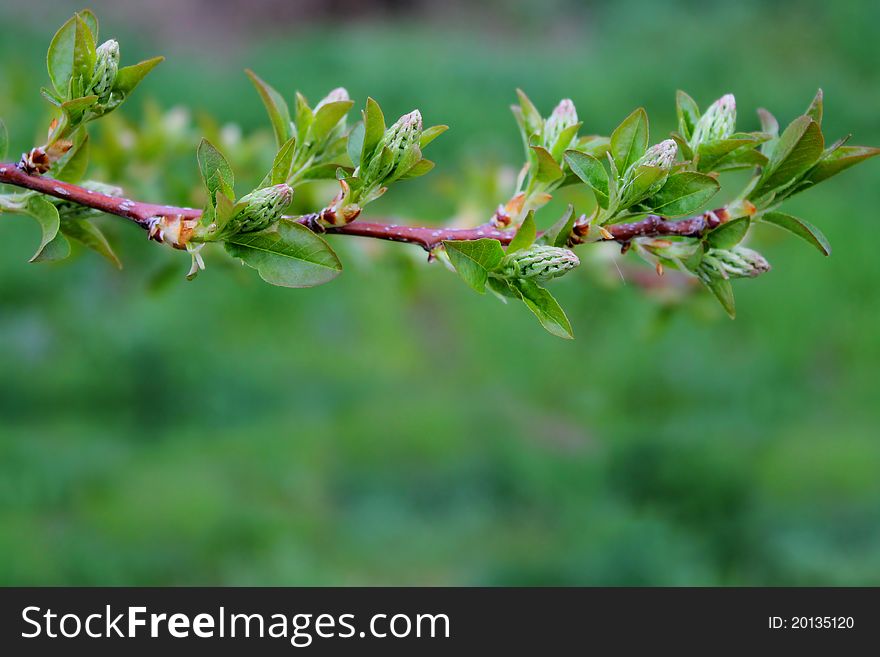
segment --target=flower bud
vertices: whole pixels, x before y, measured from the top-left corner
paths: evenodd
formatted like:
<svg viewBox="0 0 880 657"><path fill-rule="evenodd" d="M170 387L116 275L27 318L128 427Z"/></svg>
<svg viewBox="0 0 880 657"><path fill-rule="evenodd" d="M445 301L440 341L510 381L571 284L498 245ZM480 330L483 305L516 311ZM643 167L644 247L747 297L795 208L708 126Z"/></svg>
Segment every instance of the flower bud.
<svg viewBox="0 0 880 657"><path fill-rule="evenodd" d="M636 169L640 166L650 166L668 170L673 166L676 157L678 148L676 142L671 139L667 139L648 148L644 155L632 166Z"/></svg>
<svg viewBox="0 0 880 657"><path fill-rule="evenodd" d="M402 116L391 126L387 129L383 138L382 145L391 152L391 160L383 159L383 148L378 148L366 168L364 179L365 189L376 190L380 189L382 185L392 181L404 173L420 159L421 153L419 143L423 127L422 116L418 109Z"/></svg>
<svg viewBox="0 0 880 657"><path fill-rule="evenodd" d="M735 97L731 94L726 94L711 105L699 120L694 130L691 142L692 147L695 148L701 143L727 139L735 132L736 114L736 106Z"/></svg>
<svg viewBox="0 0 880 657"><path fill-rule="evenodd" d="M119 45L116 40L110 39L96 48L96 61L94 71L90 85L86 95L97 95L99 104L106 104L110 97L112 88L116 79L120 57Z"/></svg>
<svg viewBox="0 0 880 657"><path fill-rule="evenodd" d="M280 219L283 211L291 201L293 194L292 188L284 183L256 190L242 197L236 205L244 205L230 221L228 228L237 233L253 232L267 229Z"/></svg>
<svg viewBox="0 0 880 657"><path fill-rule="evenodd" d="M567 249L538 244L534 244L527 249L515 252L506 256L502 262L501 273L506 278L524 278L544 281L559 277L578 266L580 262L577 256L571 251Z"/></svg>
<svg viewBox="0 0 880 657"><path fill-rule="evenodd" d="M544 141L545 147L549 150L553 150L556 146L562 132L574 125L578 123L578 117L574 103L569 99L562 99L554 109L544 126ZM559 149L563 150L569 146L574 136L573 134L568 144L559 145Z"/></svg>
<svg viewBox="0 0 880 657"><path fill-rule="evenodd" d="M703 280L720 278L727 279L732 278L755 277L770 270L771 266L761 254L751 249L740 246L736 246L730 249L709 249L703 256L698 273Z"/></svg>

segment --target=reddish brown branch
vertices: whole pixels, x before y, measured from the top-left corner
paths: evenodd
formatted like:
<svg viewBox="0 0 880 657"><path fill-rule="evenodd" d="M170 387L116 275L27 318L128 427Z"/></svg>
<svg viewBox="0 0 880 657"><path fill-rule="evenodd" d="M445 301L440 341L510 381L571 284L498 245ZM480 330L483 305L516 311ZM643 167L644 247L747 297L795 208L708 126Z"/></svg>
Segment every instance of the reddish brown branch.
<svg viewBox="0 0 880 657"><path fill-rule="evenodd" d="M0 163L0 182L36 191L131 220L146 229L151 229L158 218L177 217L184 219L197 219L201 214L200 209L145 203L99 193L68 183L37 175L27 174L12 163ZM513 238L514 230L501 231L489 225L466 229L420 227L385 223L373 223L356 221L344 226L327 228L326 233L357 236L416 244L429 251L441 244L445 240L474 240L485 238L496 239L505 245ZM728 212L722 208L694 217L678 220L667 220L655 215L649 215L636 222L614 224L603 227L609 234L602 239L626 243L637 237L662 236L698 236L728 220ZM314 223L314 215L306 215L295 220L311 227Z"/></svg>

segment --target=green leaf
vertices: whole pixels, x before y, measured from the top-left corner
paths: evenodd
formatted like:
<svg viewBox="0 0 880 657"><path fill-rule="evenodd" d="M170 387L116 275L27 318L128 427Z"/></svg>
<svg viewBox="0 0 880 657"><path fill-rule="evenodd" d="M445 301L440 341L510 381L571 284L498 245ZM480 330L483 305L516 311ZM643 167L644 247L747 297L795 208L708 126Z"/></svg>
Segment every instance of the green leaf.
<svg viewBox="0 0 880 657"><path fill-rule="evenodd" d="M73 73L74 52L76 37L77 18L75 14L59 28L50 43L47 55L47 69L54 88L59 97L66 99L68 94L70 83Z"/></svg>
<svg viewBox="0 0 880 657"><path fill-rule="evenodd" d="M0 118L0 160L5 159L7 155L9 142L8 137L8 131L4 121Z"/></svg>
<svg viewBox="0 0 880 657"><path fill-rule="evenodd" d="M297 288L310 287L329 282L341 272L342 266L337 256L325 240L297 222L282 219L273 231L237 234L225 242L226 251L257 271L263 280L274 285Z"/></svg>
<svg viewBox="0 0 880 657"><path fill-rule="evenodd" d="M567 339L573 339L572 329L568 319L558 302L548 291L531 280L525 279L518 279L510 283L520 294L522 299L531 312L536 316L547 331L556 336Z"/></svg>
<svg viewBox="0 0 880 657"><path fill-rule="evenodd" d="M539 243L562 248L568 246L568 240L572 232L576 219L573 207L570 203L566 210L556 222L537 239Z"/></svg>
<svg viewBox="0 0 880 657"><path fill-rule="evenodd" d="M97 18L91 10L86 9L79 12L80 17L89 28L94 42L97 43L99 35L99 23Z"/></svg>
<svg viewBox="0 0 880 657"><path fill-rule="evenodd" d="M537 236L537 231L534 219L534 211L529 211L507 248L506 253L513 253L528 248L534 243Z"/></svg>
<svg viewBox="0 0 880 657"><path fill-rule="evenodd" d="M289 108L281 94L255 74L252 70L246 68L245 73L249 77L261 98L269 116L276 140L276 144L279 148L291 138L291 124Z"/></svg>
<svg viewBox="0 0 880 657"><path fill-rule="evenodd" d="M697 152L699 156L698 165L699 172L709 172L715 170L717 163L730 154L740 149L759 146L759 140L751 136L747 137L743 137L703 142L697 147Z"/></svg>
<svg viewBox="0 0 880 657"><path fill-rule="evenodd" d="M653 211L664 216L672 217L689 215L701 207L719 191L720 185L716 179L710 176L695 172L685 171L671 174L661 189L644 203Z"/></svg>
<svg viewBox="0 0 880 657"><path fill-rule="evenodd" d="M761 126L762 131L771 135L771 139L763 143L760 147L762 153L769 156L775 146L779 133L779 125L777 120L772 113L762 107L757 110Z"/></svg>
<svg viewBox="0 0 880 657"><path fill-rule="evenodd" d="M647 114L643 108L638 108L625 119L614 131L611 136L611 152L618 170L623 173L637 160L644 154L647 148L649 131Z"/></svg>
<svg viewBox="0 0 880 657"><path fill-rule="evenodd" d="M120 68L114 83L113 91L124 96L130 95L133 91L149 72L165 59L163 55L142 61L136 64Z"/></svg>
<svg viewBox="0 0 880 657"><path fill-rule="evenodd" d="M433 161L426 159L421 159L403 174L399 179L402 180L419 177L428 173L434 168L435 164Z"/></svg>
<svg viewBox="0 0 880 657"><path fill-rule="evenodd" d="M198 146L197 155L201 175L208 192L212 204L214 203L217 190L223 188L223 181L231 189L234 185L234 177L230 165L222 153L207 140L203 138Z"/></svg>
<svg viewBox="0 0 880 657"><path fill-rule="evenodd" d="M706 242L711 248L728 249L733 247L740 243L747 233L750 225L750 217L741 217L723 224L713 230L707 235Z"/></svg>
<svg viewBox="0 0 880 657"><path fill-rule="evenodd" d="M60 220L57 208L42 195L35 195L28 199L25 212L34 218L40 224L42 235L39 247L31 258L29 262L45 262L58 260L66 258L70 252L70 245L63 235L59 234Z"/></svg>
<svg viewBox="0 0 880 657"><path fill-rule="evenodd" d="M358 166L360 162L365 134L364 121L360 121L353 127L349 133L347 143L347 152L351 161L354 166Z"/></svg>
<svg viewBox="0 0 880 657"><path fill-rule="evenodd" d="M827 239L818 228L803 220L788 214L774 211L765 213L761 216L761 220L765 222L779 227L799 237L819 250L823 255L828 256L831 254L831 248Z"/></svg>
<svg viewBox="0 0 880 657"><path fill-rule="evenodd" d="M424 130L420 137L419 147L423 149L430 143L440 135L449 129L449 125L435 125Z"/></svg>
<svg viewBox="0 0 880 657"><path fill-rule="evenodd" d="M485 292L485 287L489 272L497 269L505 255L499 240L484 238L476 240L448 240L443 242L447 254L451 263L457 272L473 289L481 294Z"/></svg>
<svg viewBox="0 0 880 657"><path fill-rule="evenodd" d="M80 122L83 113L88 109L95 104L98 99L97 95L91 95L74 99L61 104L61 109L68 117L69 122L75 125Z"/></svg>
<svg viewBox="0 0 880 657"><path fill-rule="evenodd" d="M291 172L291 168L296 142L295 137L290 137L280 148L273 161L268 184L263 186L275 185L286 182L290 176ZM332 178L336 168L334 165L330 177Z"/></svg>
<svg viewBox="0 0 880 657"><path fill-rule="evenodd" d="M337 179L340 169L344 177L354 171L352 167L343 166L337 163L326 163L309 167L300 173L296 178L296 182L300 183L309 181Z"/></svg>
<svg viewBox="0 0 880 657"><path fill-rule="evenodd" d="M531 148L535 154L537 159L537 169L534 173L535 178L540 182L545 183L549 183L562 178L564 174L562 169L550 153L543 146L532 146Z"/></svg>
<svg viewBox="0 0 880 657"><path fill-rule="evenodd" d="M322 141L348 112L354 104L352 100L345 100L327 103L319 108L315 114L311 128L313 137L315 141Z"/></svg>
<svg viewBox="0 0 880 657"><path fill-rule="evenodd" d="M809 116L801 116L793 121L779 138L770 157L770 161L765 170L761 181L753 192L752 197L760 196L783 186L812 167L822 155L824 148L824 140L819 125Z"/></svg>
<svg viewBox="0 0 880 657"><path fill-rule="evenodd" d="M520 88L516 90L520 105L521 113L524 124L526 134L529 138L535 134L541 132L544 123L540 113L532 102L528 97Z"/></svg>
<svg viewBox="0 0 880 657"><path fill-rule="evenodd" d="M296 135L299 143L305 145L308 140L307 138L314 120L314 113L306 99L300 92L296 92L295 97L295 121Z"/></svg>
<svg viewBox="0 0 880 657"><path fill-rule="evenodd" d="M646 165L640 165L635 170L632 179L621 191L624 206L631 206L643 200L657 184L660 184L663 179L668 176L668 169Z"/></svg>
<svg viewBox="0 0 880 657"><path fill-rule="evenodd" d="M87 23L77 14L75 17L75 36L73 56L73 66L72 71L73 77L80 76L82 80L86 82L90 80L94 72L96 60L96 46L93 34Z"/></svg>
<svg viewBox="0 0 880 657"><path fill-rule="evenodd" d="M591 155L577 151L570 150L565 152L565 159L574 174L581 180L593 189L598 204L603 208L607 208L609 200L609 181L607 171L600 161Z"/></svg>
<svg viewBox="0 0 880 657"><path fill-rule="evenodd" d="M841 146L833 151L824 155L806 175L805 180L815 184L823 181L863 161L880 154L880 149L876 148L860 146Z"/></svg>
<svg viewBox="0 0 880 657"><path fill-rule="evenodd" d="M679 130L685 141L689 141L700 117L700 112L697 104L692 97L682 90L676 91L676 111Z"/></svg>
<svg viewBox="0 0 880 657"><path fill-rule="evenodd" d="M57 179L67 182L74 183L79 182L84 176L88 166L89 158L89 137L85 130L81 128L81 137L75 141L70 150L51 168L52 176Z"/></svg>
<svg viewBox="0 0 880 657"><path fill-rule="evenodd" d="M76 241L93 250L102 256L118 269L122 269L122 264L109 243L102 231L89 221L82 219L66 220L61 223L60 229L64 235Z"/></svg>
<svg viewBox="0 0 880 657"><path fill-rule="evenodd" d="M364 133L362 149L359 160L352 160L356 165L359 161L361 166L365 166L370 158L373 154L383 137L386 129L384 115L378 103L370 97L368 97L363 115L364 117Z"/></svg>
<svg viewBox="0 0 880 657"><path fill-rule="evenodd" d="M714 166L715 171L720 172L728 171L747 168L762 167L766 166L769 160L761 151L749 148L744 148L732 152L719 160Z"/></svg>
<svg viewBox="0 0 880 657"><path fill-rule="evenodd" d="M812 118L815 122L821 126L823 115L823 92L821 88L819 88L811 103L804 114Z"/></svg>
<svg viewBox="0 0 880 657"><path fill-rule="evenodd" d="M734 294L730 281L726 279L718 278L704 284L713 294L722 306L731 319L734 319L736 315Z"/></svg>

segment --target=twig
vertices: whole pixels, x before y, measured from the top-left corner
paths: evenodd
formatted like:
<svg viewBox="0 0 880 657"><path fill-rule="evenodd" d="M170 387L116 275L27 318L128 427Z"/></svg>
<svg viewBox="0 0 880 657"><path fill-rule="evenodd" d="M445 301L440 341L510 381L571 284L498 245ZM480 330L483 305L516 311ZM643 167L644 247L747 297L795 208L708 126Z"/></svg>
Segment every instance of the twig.
<svg viewBox="0 0 880 657"><path fill-rule="evenodd" d="M100 193L72 184L37 175L28 174L12 163L0 163L0 182L39 192L128 219L150 231L159 219L195 220L201 216L201 210L185 207L146 203ZM326 228L326 232L332 234L349 235L415 244L431 252L445 240L475 240L483 238L495 239L506 245L512 238L515 231L498 229L488 225L466 229L422 227L387 223L375 223L356 221L343 226ZM722 208L681 220L668 220L656 215L649 215L636 222L612 224L604 227L605 234L599 239L606 241L612 240L625 244L637 237L664 236L698 236L726 221L728 212ZM309 227L314 224L314 214L291 218Z"/></svg>

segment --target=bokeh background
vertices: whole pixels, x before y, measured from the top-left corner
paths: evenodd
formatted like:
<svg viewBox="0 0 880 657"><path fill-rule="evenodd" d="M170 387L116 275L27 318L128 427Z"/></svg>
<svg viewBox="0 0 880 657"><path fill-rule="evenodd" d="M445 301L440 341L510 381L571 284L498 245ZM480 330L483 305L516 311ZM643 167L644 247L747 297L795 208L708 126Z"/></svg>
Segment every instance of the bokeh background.
<svg viewBox="0 0 880 657"><path fill-rule="evenodd" d="M90 252L60 265L28 265L39 231L27 217L0 216L0 584L74 585L252 584L257 585L880 585L880 301L876 236L880 198L878 162L871 162L789 202L787 210L821 226L836 249L830 259L769 227L754 240L776 267L761 280L736 283L739 317L731 323L703 294L672 305L674 293L645 291L633 259L621 262L625 285L604 253L553 287L574 322L575 342L545 334L526 310L481 298L414 248L335 238L347 271L328 287L300 291L272 288L219 254L209 255L206 275L186 284L187 258L146 242L141 231L111 217L101 223L121 243L122 273ZM574 98L587 131L606 134L637 105L648 108L655 142L673 128L675 89L684 88L704 106L728 90L737 94L742 128L757 129L754 109L765 105L786 122L804 110L819 85L826 89L826 136L854 133L854 143L880 145L880 4L873 2L567 2L208 2L95 2L104 37L120 38L124 63L160 53L169 57L120 111L95 128L93 175L110 177L144 199L198 203L193 145L205 133L223 145L235 162L244 193L273 155L262 107L241 69L251 67L290 98L297 87L314 101L336 85L379 99L390 117L419 106L429 123L449 123L452 130L432 146L435 173L397 188L370 208L369 216L482 220L505 195L522 152L508 107L519 85L547 112L564 95ZM3 2L0 11L0 109L17 153L38 140L50 115L38 89L46 80L44 53L53 32L77 7L73 2ZM323 203L328 189L299 191L300 204ZM589 196L563 195L587 210Z"/></svg>

